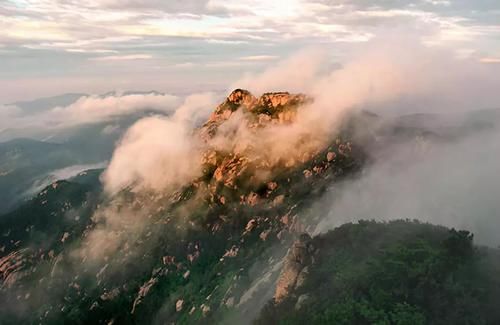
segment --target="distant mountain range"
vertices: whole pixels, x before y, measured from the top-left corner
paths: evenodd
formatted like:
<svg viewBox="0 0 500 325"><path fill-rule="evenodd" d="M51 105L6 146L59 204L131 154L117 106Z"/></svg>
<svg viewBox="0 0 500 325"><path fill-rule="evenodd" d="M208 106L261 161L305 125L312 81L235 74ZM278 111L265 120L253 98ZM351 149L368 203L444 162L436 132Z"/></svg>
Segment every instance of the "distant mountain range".
<svg viewBox="0 0 500 325"><path fill-rule="evenodd" d="M26 111L26 112L33 111L31 112L41 111L49 109L60 106L65 106L69 105L73 103L80 98L90 96L90 94L84 93L67 93L64 94L48 97L39 98L31 100L25 101L18 101L6 104L9 105L16 106ZM163 95L165 94L154 90L149 91L111 91L98 95L98 97L103 98L114 96L139 95L146 95L150 94L159 95Z"/></svg>
<svg viewBox="0 0 500 325"><path fill-rule="evenodd" d="M150 114L147 110L139 113L132 113L117 117L111 120L55 129L18 127L14 125L10 128L0 132L0 214L9 211L24 200L29 199L34 192L48 182L55 181L61 170L66 173L76 173L88 168L103 167L110 159L116 143L127 129L139 119ZM37 114L61 106L67 106L89 94L79 93L70 93L57 96L17 102L11 104L21 109L25 115ZM98 96L102 98L121 95L146 94L162 95L155 91L135 91L119 92L113 91Z"/></svg>

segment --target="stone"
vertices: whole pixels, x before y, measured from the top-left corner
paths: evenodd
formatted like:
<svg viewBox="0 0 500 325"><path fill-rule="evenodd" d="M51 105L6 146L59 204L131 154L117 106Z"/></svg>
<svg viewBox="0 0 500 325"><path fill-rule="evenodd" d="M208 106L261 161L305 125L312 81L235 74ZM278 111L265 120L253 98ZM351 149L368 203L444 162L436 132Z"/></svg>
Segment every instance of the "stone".
<svg viewBox="0 0 500 325"><path fill-rule="evenodd" d="M295 310L299 310L310 297L308 294L303 294L299 296L295 305Z"/></svg>
<svg viewBox="0 0 500 325"><path fill-rule="evenodd" d="M200 306L203 316L207 316L207 315L210 311L211 310L210 306L203 304Z"/></svg>
<svg viewBox="0 0 500 325"><path fill-rule="evenodd" d="M275 302L279 303L284 300L287 296L297 288L297 283L302 272L305 268L305 272L303 276L307 275L307 268L310 264L312 260L312 252L315 250L311 243L311 237L307 234L302 234L299 239L295 241L289 250L285 258L282 271L278 279L274 297ZM301 285L305 279L301 279Z"/></svg>
<svg viewBox="0 0 500 325"><path fill-rule="evenodd" d="M259 236L261 240L265 241L269 235L271 231L271 229L266 229L268 230L263 231Z"/></svg>
<svg viewBox="0 0 500 325"><path fill-rule="evenodd" d="M232 249L227 250L223 256L224 257L236 257L238 255L239 249L237 246L234 245L230 248Z"/></svg>
<svg viewBox="0 0 500 325"><path fill-rule="evenodd" d="M283 204L285 197L285 195L277 195L279 196L275 197L272 204L274 205L272 206L275 206Z"/></svg>
<svg viewBox="0 0 500 325"><path fill-rule="evenodd" d="M313 175L312 171L311 171L307 169L303 171L304 177L307 178L311 177Z"/></svg>
<svg viewBox="0 0 500 325"><path fill-rule="evenodd" d="M63 243L68 239L70 235L69 232L65 232L62 237L61 239L61 243Z"/></svg>
<svg viewBox="0 0 500 325"><path fill-rule="evenodd" d="M276 188L277 190L278 184L275 182L268 182L267 185L268 190L270 191L274 191Z"/></svg>
<svg viewBox="0 0 500 325"><path fill-rule="evenodd" d="M178 300L177 301L175 305L176 311L177 312L178 312L182 311L184 302L184 300L180 299Z"/></svg>
<svg viewBox="0 0 500 325"><path fill-rule="evenodd" d="M132 315L135 311L137 307L142 301L144 297L146 297L149 292L154 285L158 282L158 278L151 278L148 282L144 283L140 288L137 296L135 300L134 301L133 306L131 311Z"/></svg>
<svg viewBox="0 0 500 325"><path fill-rule="evenodd" d="M335 152L328 152L326 157L328 162L329 162L333 161L336 157L336 156Z"/></svg>
<svg viewBox="0 0 500 325"><path fill-rule="evenodd" d="M229 307L233 307L235 302L235 298L233 297L231 297L227 299L225 303L226 306Z"/></svg>

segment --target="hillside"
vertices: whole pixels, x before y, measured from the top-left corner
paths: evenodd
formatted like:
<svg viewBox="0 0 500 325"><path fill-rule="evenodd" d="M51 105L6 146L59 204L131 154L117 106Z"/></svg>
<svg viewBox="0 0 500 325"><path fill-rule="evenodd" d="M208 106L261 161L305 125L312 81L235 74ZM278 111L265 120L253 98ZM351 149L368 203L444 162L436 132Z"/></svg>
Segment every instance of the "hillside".
<svg viewBox="0 0 500 325"><path fill-rule="evenodd" d="M354 224L346 224L332 231L313 238L305 235L295 242L288 253L276 290L275 298L267 304L255 324L389 324L497 324L500 320L500 315L495 302L500 298L500 281L496 275L500 270L500 250L473 246L473 235L466 231L458 231L416 222L399 220L387 223L364 221Z"/></svg>
<svg viewBox="0 0 500 325"><path fill-rule="evenodd" d="M371 158L366 147L383 148L383 144L376 144L375 135L378 116L364 112L346 118L341 128L326 133L296 127L315 101L305 95L282 92L265 94L258 98L246 90L236 89L216 108L206 123L193 132L203 151L190 159L200 159L201 174L175 189L155 190L130 186L114 194L104 192L99 181L100 170L67 181L53 183L32 200L0 219L2 234L0 258L0 299L7 302L0 307L0 322L7 324L29 323L120 324L151 323L200 324L250 322L255 319L263 323L309 319L317 311L319 323L331 321L331 312L326 306L339 297L328 293L338 292L338 281L330 281L333 270L342 269L348 277L346 285L359 283L360 287L342 288L351 309L345 320L354 324L359 319L370 322L394 311L386 306L396 302L414 313L415 319L430 319L435 315L420 307L421 295L407 302L400 295L376 308L378 318L367 318L353 307L352 299L363 296L367 304L379 304L378 300L366 293L365 281L386 273L387 262L380 250L393 250L396 241L409 249L427 242L421 263L443 259L444 264L435 266L453 276L463 261L455 259L454 254L462 259L462 248L472 252L463 258L475 255L470 236L456 231L449 236L458 236L458 252L449 252L442 244L448 234L445 228L408 223L347 225L327 234L311 238L304 233L311 233L323 216L313 206L326 192L334 193L337 185L360 174ZM311 276L305 278L304 288L296 284L298 275L286 276L291 254L286 251L291 247L292 255L296 247L304 247L307 253L298 271L309 268ZM311 296L311 309L293 309L303 293ZM396 255L396 261L405 271L406 255ZM378 268L365 267L365 261L372 257ZM274 296L277 303L269 302L260 318L260 310ZM388 284L404 276L400 273L395 273ZM489 307L485 303L473 311L482 312ZM400 294L413 294L413 286ZM464 277L451 284L461 285ZM450 256L455 264L446 264ZM415 236L423 239L415 244ZM338 245L346 248L342 254ZM446 308L455 307L451 301ZM430 273L432 282L436 273ZM393 290L382 286L380 290Z"/></svg>

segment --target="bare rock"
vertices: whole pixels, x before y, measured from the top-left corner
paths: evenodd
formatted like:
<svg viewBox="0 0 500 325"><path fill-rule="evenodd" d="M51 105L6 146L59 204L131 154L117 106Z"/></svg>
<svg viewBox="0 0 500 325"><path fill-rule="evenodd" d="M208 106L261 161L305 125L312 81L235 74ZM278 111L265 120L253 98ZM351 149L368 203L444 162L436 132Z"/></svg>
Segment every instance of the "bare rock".
<svg viewBox="0 0 500 325"><path fill-rule="evenodd" d="M0 278L2 287L10 288L19 280L24 277L28 275L28 271L26 270L29 260L28 249L21 249L23 250L14 251L9 254L5 256L0 258Z"/></svg>
<svg viewBox="0 0 500 325"><path fill-rule="evenodd" d="M295 309L297 310L301 309L304 304L310 297L308 294L303 294L299 296L295 305Z"/></svg>
<svg viewBox="0 0 500 325"><path fill-rule="evenodd" d="M255 105L257 101L257 97L256 99L248 90L238 89L236 89L228 96L227 101L233 104L246 107L249 108Z"/></svg>
<svg viewBox="0 0 500 325"><path fill-rule="evenodd" d="M307 169L303 171L304 177L307 178L311 177L313 175L312 171L311 171Z"/></svg>
<svg viewBox="0 0 500 325"><path fill-rule="evenodd" d="M203 304L200 306L203 316L207 316L207 315L210 311L211 310L210 306Z"/></svg>
<svg viewBox="0 0 500 325"><path fill-rule="evenodd" d="M271 232L271 229L267 229L260 233L259 238L264 241L265 241Z"/></svg>
<svg viewBox="0 0 500 325"><path fill-rule="evenodd" d="M235 303L235 299L234 297L230 297L226 300L225 305L228 307L233 307Z"/></svg>
<svg viewBox="0 0 500 325"><path fill-rule="evenodd" d="M182 311L184 302L184 300L181 299L177 300L177 301L175 305L176 311L178 312Z"/></svg>
<svg viewBox="0 0 500 325"><path fill-rule="evenodd" d="M100 296L101 300L105 301L109 300L113 300L117 297L118 297L120 293L120 289L118 288L116 288L110 291L107 291Z"/></svg>
<svg viewBox="0 0 500 325"><path fill-rule="evenodd" d="M307 266L311 264L312 256L314 249L312 245L310 236L307 234L302 234L299 239L295 241L285 257L284 265L277 284L274 297L276 303L280 303L284 299L297 288L297 283L302 272ZM301 283L303 283L303 279L301 279Z"/></svg>
<svg viewBox="0 0 500 325"><path fill-rule="evenodd" d="M283 204L285 197L285 195L278 195L278 196L274 198L272 205L275 206L277 206Z"/></svg>
<svg viewBox="0 0 500 325"><path fill-rule="evenodd" d="M143 300L147 295L153 286L158 282L158 278L151 278L148 282L144 283L140 288L138 294L135 299L133 305L131 312L133 314L135 311L137 307Z"/></svg>
<svg viewBox="0 0 500 325"><path fill-rule="evenodd" d="M232 249L227 250L223 256L224 257L236 257L238 255L239 249L240 248L235 245L234 245L230 248Z"/></svg>

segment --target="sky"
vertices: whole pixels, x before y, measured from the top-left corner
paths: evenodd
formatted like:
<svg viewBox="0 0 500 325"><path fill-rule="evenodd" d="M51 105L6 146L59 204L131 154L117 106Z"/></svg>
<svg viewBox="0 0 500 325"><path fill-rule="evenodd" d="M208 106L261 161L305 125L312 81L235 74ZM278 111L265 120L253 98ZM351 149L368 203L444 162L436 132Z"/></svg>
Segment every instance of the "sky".
<svg viewBox="0 0 500 325"><path fill-rule="evenodd" d="M383 34L402 33L418 40L427 46L452 48L454 56L474 59L483 64L500 66L500 2L496 0L292 0L283 1L255 0L166 0L0 0L0 104L71 92L103 93L112 90L156 90L176 94L223 90L233 81L248 73L262 71L294 52L311 47L320 47L327 50L332 63L341 63L361 45Z"/></svg>

